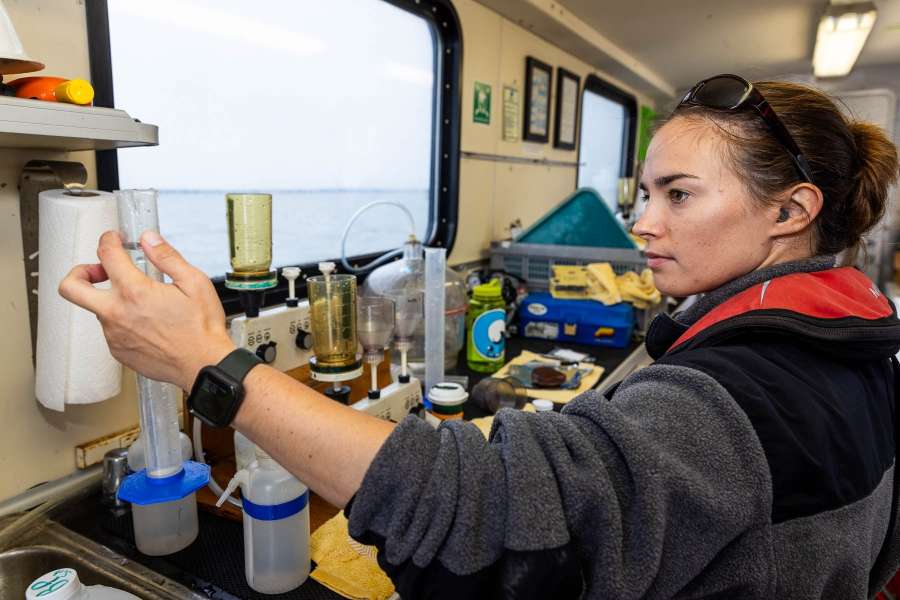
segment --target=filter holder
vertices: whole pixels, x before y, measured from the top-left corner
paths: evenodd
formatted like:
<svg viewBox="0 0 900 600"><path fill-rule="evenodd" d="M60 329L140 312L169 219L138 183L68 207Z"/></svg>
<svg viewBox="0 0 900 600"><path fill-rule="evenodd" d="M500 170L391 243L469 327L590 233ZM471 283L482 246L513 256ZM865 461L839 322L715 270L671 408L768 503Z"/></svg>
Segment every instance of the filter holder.
<svg viewBox="0 0 900 600"><path fill-rule="evenodd" d="M119 488L117 498L139 505L148 505L182 499L188 495L208 485L210 476L210 466L192 461L183 461L182 469L177 473L165 478L149 478L145 469L126 477Z"/></svg>

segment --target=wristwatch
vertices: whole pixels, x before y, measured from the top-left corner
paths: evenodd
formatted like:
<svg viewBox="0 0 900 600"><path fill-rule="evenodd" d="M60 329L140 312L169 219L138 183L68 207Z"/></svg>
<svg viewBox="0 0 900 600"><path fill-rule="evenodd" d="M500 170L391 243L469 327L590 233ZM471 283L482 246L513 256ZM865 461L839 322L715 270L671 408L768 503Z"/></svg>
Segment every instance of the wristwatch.
<svg viewBox="0 0 900 600"><path fill-rule="evenodd" d="M195 381L187 401L188 412L214 429L223 429L230 425L244 396L245 391L242 382L247 373L254 367L264 362L254 354L243 348L238 348L225 357L218 365L205 367L201 369Z"/></svg>

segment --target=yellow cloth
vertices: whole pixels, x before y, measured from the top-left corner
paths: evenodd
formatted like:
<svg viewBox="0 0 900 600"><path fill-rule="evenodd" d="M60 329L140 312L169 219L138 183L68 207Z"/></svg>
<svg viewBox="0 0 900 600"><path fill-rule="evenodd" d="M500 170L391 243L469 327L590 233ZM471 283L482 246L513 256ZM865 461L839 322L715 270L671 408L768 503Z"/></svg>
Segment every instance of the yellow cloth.
<svg viewBox="0 0 900 600"><path fill-rule="evenodd" d="M487 439L489 436L494 418L494 414L489 416L472 419L469 422L477 426ZM536 412L536 411L531 403L526 403L523 409L523 412Z"/></svg>
<svg viewBox="0 0 900 600"><path fill-rule="evenodd" d="M547 399L557 403L566 403L578 395L594 387L599 381L604 371L602 367L581 362L579 366L591 366L592 370L590 374L583 376L577 389L527 389L526 392L529 397ZM523 351L519 356L511 360L492 376L501 379L507 376L511 364L524 364L530 361L538 361L553 362L553 360L528 351Z"/></svg>
<svg viewBox="0 0 900 600"><path fill-rule="evenodd" d="M592 263L586 267L588 274L588 285L590 292L590 298L600 302L607 306L616 304L624 300L621 296L616 275L612 267L609 263Z"/></svg>
<svg viewBox="0 0 900 600"><path fill-rule="evenodd" d="M646 309L660 302L661 294L654 286L652 270L645 268L641 274L631 271L617 277L610 263L593 263L586 266L575 266L557 265L553 266L554 276L551 280L551 294L554 298L565 299L591 299L602 303L607 306L613 305L623 301L630 302L638 309Z"/></svg>
<svg viewBox="0 0 900 600"><path fill-rule="evenodd" d="M630 302L638 309L647 309L661 301L661 293L655 288L652 271L648 268L643 270L640 275L632 271L627 272L617 278L617 285L623 301Z"/></svg>
<svg viewBox="0 0 900 600"><path fill-rule="evenodd" d="M562 265L552 265L553 275L550 281L550 293L554 298L563 299L587 299L592 296L588 288L588 275L585 267Z"/></svg>
<svg viewBox="0 0 900 600"><path fill-rule="evenodd" d="M360 544L351 538L348 531L348 522L342 510L312 534L310 539L311 557L317 566L310 576L321 584L344 597L354 600L387 600L394 592L394 587L390 580L377 564L376 560L377 550L373 547Z"/></svg>

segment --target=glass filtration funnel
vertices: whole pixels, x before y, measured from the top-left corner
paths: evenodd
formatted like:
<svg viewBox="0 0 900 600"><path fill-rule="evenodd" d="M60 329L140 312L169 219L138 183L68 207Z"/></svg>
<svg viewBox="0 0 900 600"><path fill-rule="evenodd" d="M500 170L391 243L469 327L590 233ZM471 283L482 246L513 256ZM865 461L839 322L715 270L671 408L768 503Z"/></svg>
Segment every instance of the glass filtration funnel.
<svg viewBox="0 0 900 600"><path fill-rule="evenodd" d="M357 306L356 277L352 275L338 274L311 277L307 279L314 357L310 359L310 367L313 377L320 380L335 382L334 390L327 394L342 400L344 392L349 397L349 387L339 385L341 381L354 378L360 374L362 362L361 356L357 354Z"/></svg>
<svg viewBox="0 0 900 600"><path fill-rule="evenodd" d="M378 364L384 360L384 351L394 329L395 319L395 304L392 298L384 296L377 297L362 297L358 299L358 307L357 328L359 340L364 350L363 361L370 365L372 386L368 394L371 399L377 399L381 396L378 390L376 369Z"/></svg>
<svg viewBox="0 0 900 600"><path fill-rule="evenodd" d="M401 383L407 383L409 380L407 358L407 354L414 346L414 334L424 315L424 291L405 288L388 290L383 295L393 299L395 304L394 344L401 354L401 372L400 379Z"/></svg>
<svg viewBox="0 0 900 600"><path fill-rule="evenodd" d="M277 285L277 273L270 270L272 258L272 196L268 194L226 194L226 202L230 259L233 273L226 273L226 287L241 292L241 303L250 318L257 316L266 290Z"/></svg>

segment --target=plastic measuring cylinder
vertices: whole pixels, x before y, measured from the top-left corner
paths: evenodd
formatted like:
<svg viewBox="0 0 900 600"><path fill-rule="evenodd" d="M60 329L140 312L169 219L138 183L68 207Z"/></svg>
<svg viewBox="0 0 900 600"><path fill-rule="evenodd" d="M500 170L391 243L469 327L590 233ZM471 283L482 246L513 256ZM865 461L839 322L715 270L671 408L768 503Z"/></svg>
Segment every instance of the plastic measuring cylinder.
<svg viewBox="0 0 900 600"><path fill-rule="evenodd" d="M120 487L118 497L133 504L132 516L134 524L136 545L144 554L157 555L169 554L184 548L195 540L198 532L195 491L209 482L209 466L183 461L177 413L177 395L172 385L152 380L136 373L140 418L141 436L143 440L145 469L126 478ZM134 264L153 280L163 282L162 274L146 257L140 244L140 237L146 230L159 231L157 190L116 190L120 237ZM173 507L133 508L177 501L176 520L169 518Z"/></svg>
<svg viewBox="0 0 900 600"><path fill-rule="evenodd" d="M249 586L259 593L274 594L290 591L301 585L308 577L311 565L310 558L309 489L257 446L256 459L246 470L238 471L216 504L220 506L227 496L240 484L242 492L245 564L245 573Z"/></svg>
<svg viewBox="0 0 900 600"><path fill-rule="evenodd" d="M485 284L476 286L473 291L473 298L470 304L468 316L466 359L468 367L474 371L492 373L498 371L505 363L506 314L505 310L506 304L502 296L502 284L498 279Z"/></svg>
<svg viewBox="0 0 900 600"><path fill-rule="evenodd" d="M425 346L424 350L425 362L425 389L430 390L444 379L445 293L446 248L426 248L424 252L425 256ZM425 403L426 408L430 408L430 404L426 396Z"/></svg>
<svg viewBox="0 0 900 600"><path fill-rule="evenodd" d="M76 571L70 568L62 568L47 573L30 584L25 593L25 600L138 600L137 597L125 591L105 586L86 586L81 583Z"/></svg>

